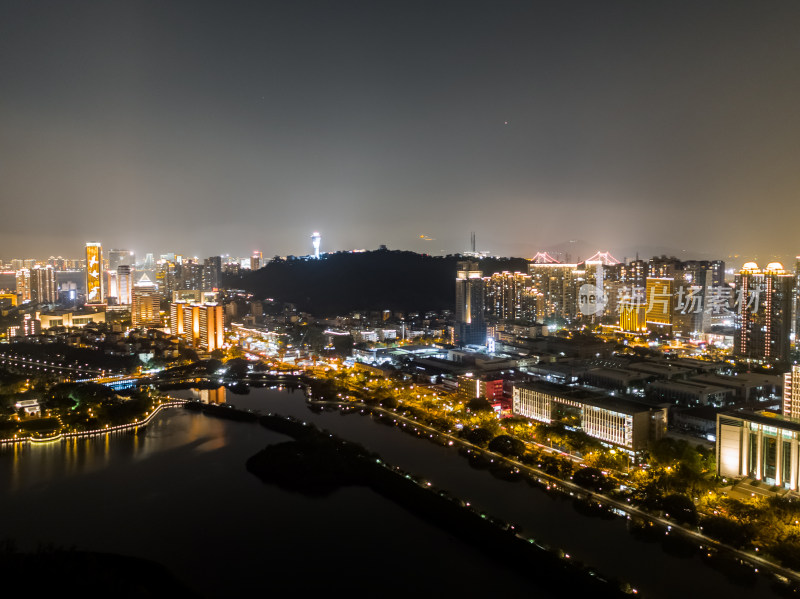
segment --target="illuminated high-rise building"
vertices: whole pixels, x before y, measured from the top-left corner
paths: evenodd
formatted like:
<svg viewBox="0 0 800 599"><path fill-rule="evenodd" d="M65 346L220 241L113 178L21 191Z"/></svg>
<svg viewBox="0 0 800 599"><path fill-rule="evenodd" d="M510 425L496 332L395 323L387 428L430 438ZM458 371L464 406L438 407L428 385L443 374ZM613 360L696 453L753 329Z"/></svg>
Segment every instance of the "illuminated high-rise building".
<svg viewBox="0 0 800 599"><path fill-rule="evenodd" d="M104 300L103 269L103 258L102 247L99 242L88 242L86 245L86 304L103 304Z"/></svg>
<svg viewBox="0 0 800 599"><path fill-rule="evenodd" d="M222 262L220 256L211 256L204 260L202 275L202 286L194 289L213 290L218 290L221 285ZM253 258L256 258L255 254Z"/></svg>
<svg viewBox="0 0 800 599"><path fill-rule="evenodd" d="M641 299L637 300L632 297L624 297L619 300L619 323L620 331L624 333L639 334L647 334L646 309Z"/></svg>
<svg viewBox="0 0 800 599"><path fill-rule="evenodd" d="M640 289L642 297L644 294L644 290L648 273L648 262L638 259L622 265L620 271L620 279L625 286L633 292Z"/></svg>
<svg viewBox="0 0 800 599"><path fill-rule="evenodd" d="M795 275L794 300L793 307L794 311L793 324L793 330L795 343L795 347L800 347L800 256L797 255L795 265Z"/></svg>
<svg viewBox="0 0 800 599"><path fill-rule="evenodd" d="M221 304L211 303L200 304L177 301L172 303L170 313L170 327L172 335L183 339L193 347L210 351L221 349L224 343L223 312Z"/></svg>
<svg viewBox="0 0 800 599"><path fill-rule="evenodd" d="M183 260L182 264L176 266L174 272L174 279L171 291L179 289L188 289L192 290L205 288L207 279L209 285L213 284L213 281L208 280L206 276L209 271L206 267L193 260Z"/></svg>
<svg viewBox="0 0 800 599"><path fill-rule="evenodd" d="M30 270L26 268L21 268L15 272L16 291L19 303L23 303L31 300L30 279Z"/></svg>
<svg viewBox="0 0 800 599"><path fill-rule="evenodd" d="M674 278L647 277L646 281L645 300L645 311L648 330L667 335L672 334L673 318L673 294Z"/></svg>
<svg viewBox="0 0 800 599"><path fill-rule="evenodd" d="M251 257L251 270L257 270L261 268L263 260L262 252L258 251L254 251Z"/></svg>
<svg viewBox="0 0 800 599"><path fill-rule="evenodd" d="M217 349L221 349L224 343L223 312L222 306L218 304L205 304L200 306L199 317L200 322L199 324L200 334L197 346L201 347L210 352Z"/></svg>
<svg viewBox="0 0 800 599"><path fill-rule="evenodd" d="M117 268L117 277L116 275L118 305L127 305L131 304L132 300L133 281L132 266L130 265L119 265Z"/></svg>
<svg viewBox="0 0 800 599"><path fill-rule="evenodd" d="M25 314L21 331L24 336L32 336L41 334L41 321L36 317L30 314Z"/></svg>
<svg viewBox="0 0 800 599"><path fill-rule="evenodd" d="M708 261L693 261L678 262L673 270L674 282L673 292L675 296L673 318L673 334L682 337L691 337L709 331L714 324L723 324L727 314L711 305L720 295L720 290L726 290L724 278L724 262L720 260ZM711 306L711 310L703 309Z"/></svg>
<svg viewBox="0 0 800 599"><path fill-rule="evenodd" d="M576 304L577 308L576 317L595 319L603 316L605 309L605 276L605 266L604 261L593 259L578 263L572 273L572 284L575 289Z"/></svg>
<svg viewBox="0 0 800 599"><path fill-rule="evenodd" d="M484 315L484 299L482 275L476 262L465 261L458 264L456 284L455 340L458 345L486 345L486 325Z"/></svg>
<svg viewBox="0 0 800 599"><path fill-rule="evenodd" d="M790 371L784 374L783 399L782 412L785 417L800 419L800 365L793 365Z"/></svg>
<svg viewBox="0 0 800 599"><path fill-rule="evenodd" d="M30 299L32 303L55 303L57 300L57 288L55 271L52 266L37 266L30 270Z"/></svg>
<svg viewBox="0 0 800 599"><path fill-rule="evenodd" d="M518 272L512 273L505 271L501 273L495 273L489 277L484 277L485 299L484 303L487 315L500 320L519 320L536 321L536 311L535 298L531 288L531 276Z"/></svg>
<svg viewBox="0 0 800 599"><path fill-rule="evenodd" d="M133 287L131 306L131 318L133 327L161 327L160 306L162 295L158 291L156 287L145 274Z"/></svg>
<svg viewBox="0 0 800 599"><path fill-rule="evenodd" d="M759 362L786 362L789 358L793 291L794 287L794 276L786 271L780 263L770 263L762 271L754 261L745 264L736 276L736 291L734 321L734 355L745 360Z"/></svg>
<svg viewBox="0 0 800 599"><path fill-rule="evenodd" d="M575 279L576 263L567 263L551 262L543 260L529 264L529 273L531 277L531 284L534 292L541 294L544 299L544 313L536 318L552 318L564 320L568 322L572 321L577 315L577 307Z"/></svg>
<svg viewBox="0 0 800 599"><path fill-rule="evenodd" d="M650 259L648 265L648 278L675 278L675 272L681 269L681 261L674 257L669 257L661 255L663 256L655 256Z"/></svg>
<svg viewBox="0 0 800 599"><path fill-rule="evenodd" d="M120 295L118 273L118 267L123 266L133 267L135 263L134 252L120 249L112 249L108 251L108 268L106 272L107 276L106 295L109 298L117 298L117 303L121 304L125 303L119 299Z"/></svg>
<svg viewBox="0 0 800 599"><path fill-rule="evenodd" d="M184 338L185 333L184 308L187 304L187 302L180 300L171 302L170 307L170 331L172 336L180 338Z"/></svg>
<svg viewBox="0 0 800 599"><path fill-rule="evenodd" d="M66 269L66 260L61 256L56 257L52 256L48 259L47 264L48 264L54 267L57 271L61 271Z"/></svg>
<svg viewBox="0 0 800 599"><path fill-rule="evenodd" d="M163 258L158 262L155 274L156 281L160 290L162 290L167 298L174 291L178 282L177 277L177 267L175 262Z"/></svg>

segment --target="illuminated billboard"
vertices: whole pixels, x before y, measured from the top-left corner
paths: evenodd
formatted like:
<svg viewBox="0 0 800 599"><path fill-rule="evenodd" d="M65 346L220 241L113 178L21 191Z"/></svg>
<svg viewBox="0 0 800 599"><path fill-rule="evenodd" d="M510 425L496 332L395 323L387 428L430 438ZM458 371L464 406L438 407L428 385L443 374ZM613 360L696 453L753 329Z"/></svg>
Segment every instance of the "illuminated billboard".
<svg viewBox="0 0 800 599"><path fill-rule="evenodd" d="M86 244L86 303L102 304L103 300L102 269L102 248L100 243L91 242Z"/></svg>

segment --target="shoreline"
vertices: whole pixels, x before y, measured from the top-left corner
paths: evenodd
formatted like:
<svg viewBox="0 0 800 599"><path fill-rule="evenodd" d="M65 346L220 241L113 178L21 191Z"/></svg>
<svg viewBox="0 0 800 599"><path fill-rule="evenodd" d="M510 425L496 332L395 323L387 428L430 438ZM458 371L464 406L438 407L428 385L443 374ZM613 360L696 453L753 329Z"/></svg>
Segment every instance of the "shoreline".
<svg viewBox="0 0 800 599"><path fill-rule="evenodd" d="M0 447L4 447L27 444L34 446L50 444L71 439L98 436L147 426L157 414L158 415L162 410L182 407L189 400L183 400L171 397L168 401L160 404L142 420L126 424L111 427L107 426L101 429L95 429L87 431L77 431L62 433L48 437L35 437L31 436L25 437L0 439Z"/></svg>

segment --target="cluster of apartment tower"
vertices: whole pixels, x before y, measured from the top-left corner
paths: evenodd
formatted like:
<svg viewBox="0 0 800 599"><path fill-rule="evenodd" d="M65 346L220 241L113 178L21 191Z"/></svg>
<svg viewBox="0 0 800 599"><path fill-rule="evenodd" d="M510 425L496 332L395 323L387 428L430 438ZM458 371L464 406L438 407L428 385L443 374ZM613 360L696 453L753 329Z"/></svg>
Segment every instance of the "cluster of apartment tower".
<svg viewBox="0 0 800 599"><path fill-rule="evenodd" d="M606 253L599 253L583 262L561 263L546 253L539 253L528 266L528 272L502 272L483 277L479 262L467 261L459 263L456 280L456 312L455 341L462 345L482 345L486 343L487 322L551 322L568 325L589 322L630 335L656 334L687 339L696 339L726 328L733 330L733 349L736 356L753 361L779 362L788 360L791 335L798 317L796 293L797 274L786 271L780 263L771 263L762 269L752 262L745 264L731 285L725 282L725 264L722 260L684 261L664 256L622 263ZM582 310L583 291L588 285L602 300L602 308L589 312Z"/></svg>

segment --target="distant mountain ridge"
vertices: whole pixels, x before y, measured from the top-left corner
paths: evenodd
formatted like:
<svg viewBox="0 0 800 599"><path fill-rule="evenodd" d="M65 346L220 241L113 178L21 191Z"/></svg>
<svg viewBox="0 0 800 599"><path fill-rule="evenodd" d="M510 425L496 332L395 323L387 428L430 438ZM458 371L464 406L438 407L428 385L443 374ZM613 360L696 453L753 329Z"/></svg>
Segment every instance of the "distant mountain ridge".
<svg viewBox="0 0 800 599"><path fill-rule="evenodd" d="M228 277L227 285L254 293L259 298L272 298L277 301L293 303L301 310L320 316L331 316L357 310L371 310L416 311L454 309L457 263L470 258L457 255L439 257L398 250L377 250L357 253L343 252L323 255L319 260L312 259L274 260L259 270L236 277ZM484 258L477 261L485 276L505 270L527 272L529 261L523 258Z"/></svg>

